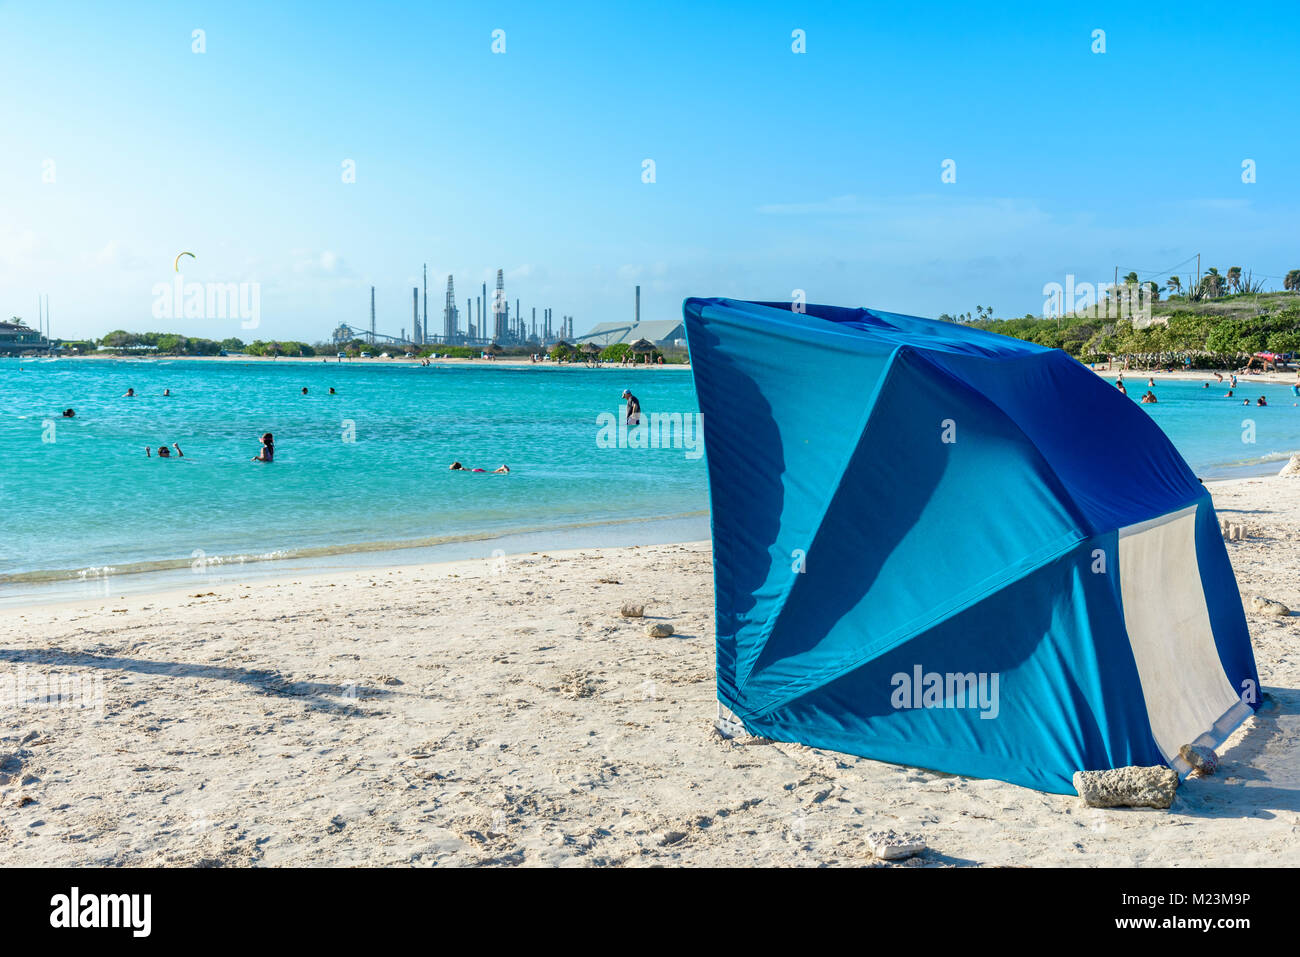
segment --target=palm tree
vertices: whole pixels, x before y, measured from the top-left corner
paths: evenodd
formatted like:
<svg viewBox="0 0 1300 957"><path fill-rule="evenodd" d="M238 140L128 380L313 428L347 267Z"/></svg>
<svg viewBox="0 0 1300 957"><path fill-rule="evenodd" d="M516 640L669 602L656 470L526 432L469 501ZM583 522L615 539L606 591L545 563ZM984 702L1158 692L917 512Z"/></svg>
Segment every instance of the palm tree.
<svg viewBox="0 0 1300 957"><path fill-rule="evenodd" d="M1177 275L1171 275L1166 282L1166 286L1172 294L1177 294L1181 293L1182 289L1181 281Z"/></svg>
<svg viewBox="0 0 1300 957"><path fill-rule="evenodd" d="M1139 281L1138 274L1134 271L1130 271L1124 278L1125 285L1136 285Z"/></svg>
<svg viewBox="0 0 1300 957"><path fill-rule="evenodd" d="M1300 269L1293 269L1288 272L1284 279L1284 289L1288 291L1300 291Z"/></svg>
<svg viewBox="0 0 1300 957"><path fill-rule="evenodd" d="M1227 275L1227 286L1235 292L1240 290L1240 283L1242 270L1240 266L1234 266L1229 268Z"/></svg>

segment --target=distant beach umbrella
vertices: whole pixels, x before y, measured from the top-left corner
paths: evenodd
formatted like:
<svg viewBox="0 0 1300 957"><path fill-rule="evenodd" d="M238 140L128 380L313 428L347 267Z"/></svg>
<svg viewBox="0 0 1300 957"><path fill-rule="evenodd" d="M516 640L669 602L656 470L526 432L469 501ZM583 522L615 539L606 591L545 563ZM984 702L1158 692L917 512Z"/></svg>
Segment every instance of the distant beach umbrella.
<svg viewBox="0 0 1300 957"><path fill-rule="evenodd" d="M593 342L589 341L582 347L588 354L599 354L602 350L600 346Z"/></svg>
<svg viewBox="0 0 1300 957"><path fill-rule="evenodd" d="M656 346L649 340L642 338L632 343L630 348L635 353L641 354L650 353L656 350Z"/></svg>

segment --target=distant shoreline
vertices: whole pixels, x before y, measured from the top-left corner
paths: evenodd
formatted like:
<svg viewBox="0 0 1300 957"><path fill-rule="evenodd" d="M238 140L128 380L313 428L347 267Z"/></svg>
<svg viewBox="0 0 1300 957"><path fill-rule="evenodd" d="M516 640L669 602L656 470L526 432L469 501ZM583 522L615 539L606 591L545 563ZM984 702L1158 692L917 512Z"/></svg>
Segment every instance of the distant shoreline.
<svg viewBox="0 0 1300 957"><path fill-rule="evenodd" d="M1223 386L1227 388L1227 379L1234 373L1227 370L1176 370L1172 372L1158 371L1147 371L1131 369L1125 371L1113 366L1109 371L1103 368L1092 369L1096 374L1103 378L1113 380L1122 374L1128 382L1146 381L1147 379L1177 381L1197 381L1217 384L1216 371L1224 377ZM1287 385L1300 382L1295 371L1283 372L1236 373L1238 380L1238 389L1252 382Z"/></svg>

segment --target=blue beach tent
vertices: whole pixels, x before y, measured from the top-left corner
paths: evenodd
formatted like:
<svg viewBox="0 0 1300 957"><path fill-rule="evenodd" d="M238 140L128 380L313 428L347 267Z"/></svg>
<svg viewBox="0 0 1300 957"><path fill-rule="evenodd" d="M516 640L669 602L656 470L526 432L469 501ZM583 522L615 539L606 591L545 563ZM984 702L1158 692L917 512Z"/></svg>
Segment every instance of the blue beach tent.
<svg viewBox="0 0 1300 957"><path fill-rule="evenodd" d="M1240 598L1209 494L1147 412L1065 353L963 326L865 309L691 298L683 305L705 439L712 509L719 701L750 733L885 760L1071 794L1073 771L1163 763L1187 773L1178 751L1185 743L1217 747L1258 705L1258 678Z"/></svg>

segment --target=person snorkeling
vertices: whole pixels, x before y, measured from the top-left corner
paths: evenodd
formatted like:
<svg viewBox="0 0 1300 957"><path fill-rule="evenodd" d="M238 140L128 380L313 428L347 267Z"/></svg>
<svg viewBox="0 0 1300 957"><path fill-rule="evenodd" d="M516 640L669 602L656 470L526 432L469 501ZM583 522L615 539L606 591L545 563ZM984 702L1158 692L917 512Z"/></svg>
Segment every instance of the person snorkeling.
<svg viewBox="0 0 1300 957"><path fill-rule="evenodd" d="M481 468L475 468L471 469L466 467L459 461L455 461L449 466L449 470L458 471L467 471L481 473L486 473L489 471ZM503 464L496 469L491 471L491 474L507 474L511 471L507 465Z"/></svg>

